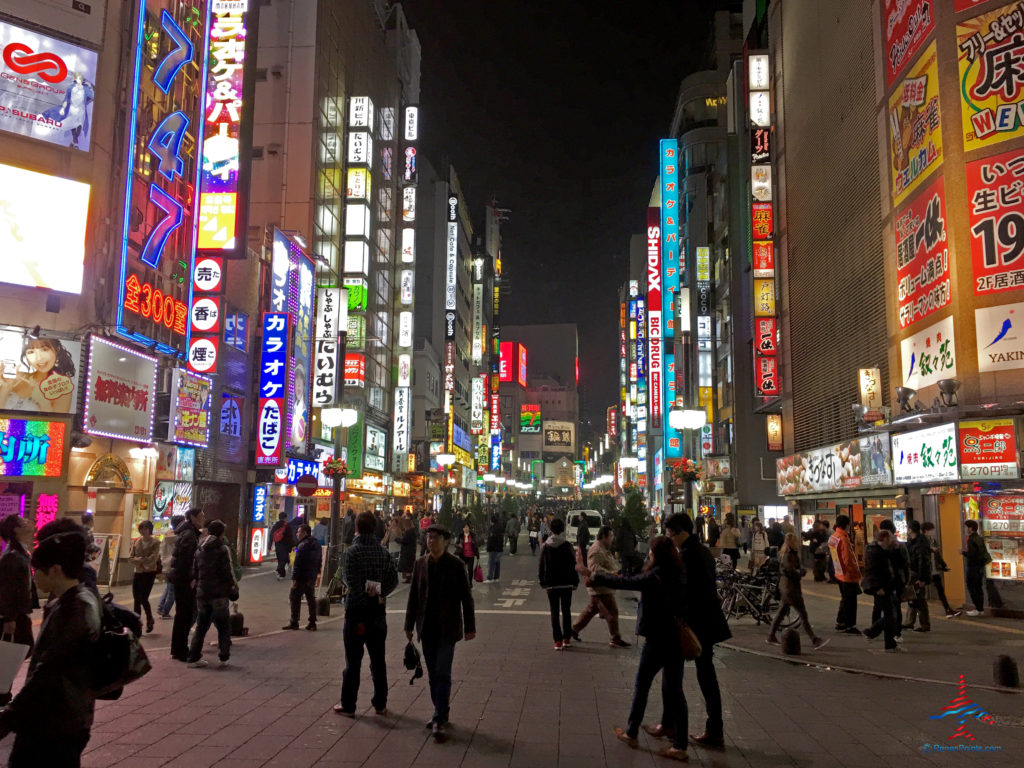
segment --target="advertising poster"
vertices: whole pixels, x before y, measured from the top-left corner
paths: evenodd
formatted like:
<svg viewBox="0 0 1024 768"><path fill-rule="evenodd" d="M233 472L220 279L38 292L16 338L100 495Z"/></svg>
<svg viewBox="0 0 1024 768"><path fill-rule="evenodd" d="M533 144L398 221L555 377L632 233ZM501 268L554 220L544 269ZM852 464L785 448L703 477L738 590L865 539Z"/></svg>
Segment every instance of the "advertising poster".
<svg viewBox="0 0 1024 768"><path fill-rule="evenodd" d="M83 151L90 150L93 107L96 78L97 52L4 22L0 23L0 130Z"/></svg>
<svg viewBox="0 0 1024 768"><path fill-rule="evenodd" d="M933 0L885 0L883 4L883 27L885 38L885 67L887 87L891 86L906 66L917 54L928 35L933 31L935 24Z"/></svg>
<svg viewBox="0 0 1024 768"><path fill-rule="evenodd" d="M966 174L971 242L971 253L976 295L1024 288L1024 150L1014 150L1003 154L966 163Z"/></svg>
<svg viewBox="0 0 1024 768"><path fill-rule="evenodd" d="M346 460L349 472L347 479L357 479L362 477L364 464L363 460L364 448L363 434L364 416L360 410L356 423L348 428L347 456Z"/></svg>
<svg viewBox="0 0 1024 768"><path fill-rule="evenodd" d="M1024 580L1024 496L1016 496L979 496L980 516L986 545L992 560L985 572L989 578L1008 580Z"/></svg>
<svg viewBox="0 0 1024 768"><path fill-rule="evenodd" d="M936 383L940 380L955 377L957 372L954 336L954 322L952 316L900 341L902 376L902 385L917 390Z"/></svg>
<svg viewBox="0 0 1024 768"><path fill-rule="evenodd" d="M156 389L157 360L98 336L92 336L90 341L89 364L86 383L84 429L91 434L140 442L152 442Z"/></svg>
<svg viewBox="0 0 1024 768"><path fill-rule="evenodd" d="M171 408L168 441L205 448L209 442L210 403L212 386L212 379L181 369L176 369L173 374L171 396Z"/></svg>
<svg viewBox="0 0 1024 768"><path fill-rule="evenodd" d="M951 423L931 428L892 436L892 447L894 480L897 485L906 484L952 481L959 480L959 472L956 439L956 425Z"/></svg>
<svg viewBox="0 0 1024 768"><path fill-rule="evenodd" d="M952 299L948 250L943 176L939 175L926 189L898 212L895 223L897 266L899 320L901 328L905 328L949 304Z"/></svg>
<svg viewBox="0 0 1024 768"><path fill-rule="evenodd" d="M876 435L853 440L777 459L777 489L780 496L855 488L891 486L893 479L893 457L887 435Z"/></svg>
<svg viewBox="0 0 1024 768"><path fill-rule="evenodd" d="M959 447L961 475L964 480L973 479L1013 479L1019 477L1018 456L1013 419L994 419L981 421L960 421L959 426Z"/></svg>
<svg viewBox="0 0 1024 768"><path fill-rule="evenodd" d="M1019 111L1024 103L1024 69L1021 65L1022 48L1024 44L1024 12L1018 2L1011 2L986 13L957 23L956 29L964 150L968 151L1024 135L1024 130Z"/></svg>
<svg viewBox="0 0 1024 768"><path fill-rule="evenodd" d="M975 321L979 371L983 372L1024 368L1024 302L975 309Z"/></svg>
<svg viewBox="0 0 1024 768"><path fill-rule="evenodd" d="M0 409L62 414L76 413L77 409L78 391L78 375L81 363L81 342L47 337L44 332L37 338L30 337L26 328L0 328Z"/></svg>
<svg viewBox="0 0 1024 768"><path fill-rule="evenodd" d="M542 428L541 409L539 404L521 404L520 434L539 434Z"/></svg>
<svg viewBox="0 0 1024 768"><path fill-rule="evenodd" d="M0 477L59 477L62 473L66 426L65 422L0 417Z"/></svg>
<svg viewBox="0 0 1024 768"><path fill-rule="evenodd" d="M545 421L543 424L543 444L544 450L571 450L574 442L574 426L571 422L551 421Z"/></svg>
<svg viewBox="0 0 1024 768"><path fill-rule="evenodd" d="M888 112L893 203L898 206L942 161L942 141L940 128L939 91L936 45L933 41L912 67L889 99Z"/></svg>
<svg viewBox="0 0 1024 768"><path fill-rule="evenodd" d="M158 481L154 489L152 511L153 509L153 519L167 518L171 517L173 508L174 496L174 483L170 481Z"/></svg>
<svg viewBox="0 0 1024 768"><path fill-rule="evenodd" d="M774 245L773 241L756 241L753 243L752 256L753 277L758 278L773 278L775 274L774 251Z"/></svg>
<svg viewBox="0 0 1024 768"><path fill-rule="evenodd" d="M776 314L775 291L775 286L774 279L766 278L764 279L754 279L754 313L755 317L774 317Z"/></svg>

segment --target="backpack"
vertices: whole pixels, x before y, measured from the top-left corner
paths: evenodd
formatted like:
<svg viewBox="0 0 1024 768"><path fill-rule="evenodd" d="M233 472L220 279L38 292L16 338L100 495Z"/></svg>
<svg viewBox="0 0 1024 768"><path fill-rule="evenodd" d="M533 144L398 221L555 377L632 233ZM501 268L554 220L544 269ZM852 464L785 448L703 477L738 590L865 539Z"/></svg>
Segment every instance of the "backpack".
<svg viewBox="0 0 1024 768"><path fill-rule="evenodd" d="M273 532L272 537L272 541L275 543L280 543L284 540L285 536L286 529L287 525L281 525L277 530Z"/></svg>
<svg viewBox="0 0 1024 768"><path fill-rule="evenodd" d="M142 677L150 671L151 665L139 639L142 633L142 625L139 615L128 609L113 602L113 595L109 593L101 599L101 620L100 633L95 650L93 689L97 699L114 700L121 696L124 686Z"/></svg>

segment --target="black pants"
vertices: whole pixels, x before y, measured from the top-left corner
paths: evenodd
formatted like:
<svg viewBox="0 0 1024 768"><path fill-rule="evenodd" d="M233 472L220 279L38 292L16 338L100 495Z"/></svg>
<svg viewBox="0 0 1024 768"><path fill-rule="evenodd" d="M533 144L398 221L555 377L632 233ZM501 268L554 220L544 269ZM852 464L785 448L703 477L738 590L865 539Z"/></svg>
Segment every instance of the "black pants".
<svg viewBox="0 0 1024 768"><path fill-rule="evenodd" d="M629 736L636 738L644 716L650 688L658 671L662 671L663 727L672 732L673 747L685 750L688 742L687 728L688 710L682 687L683 673L683 661L679 653L678 640L661 637L646 640L642 648L635 681L634 692L626 730Z"/></svg>
<svg viewBox="0 0 1024 768"><path fill-rule="evenodd" d="M564 640L571 639L572 623L571 609L572 589L566 588L554 588L547 591L551 616L551 620L554 642L560 642Z"/></svg>
<svg viewBox="0 0 1024 768"><path fill-rule="evenodd" d="M892 597L893 604L892 613L895 624L894 629L895 636L901 636L903 623L902 618L902 602L901 598L905 588L904 586L898 582ZM873 607L871 619L873 625L877 624L881 617L881 612L877 601Z"/></svg>
<svg viewBox="0 0 1024 768"><path fill-rule="evenodd" d="M515 555L517 552L518 535L508 535L509 545L509 553Z"/></svg>
<svg viewBox="0 0 1024 768"><path fill-rule="evenodd" d="M737 566L740 554L738 548L723 548L722 553L728 555L732 562L733 571Z"/></svg>
<svg viewBox="0 0 1024 768"><path fill-rule="evenodd" d="M189 652L188 639L190 630L195 617L195 593L189 582L176 582L175 587L175 614L172 627L171 646L171 657L185 661Z"/></svg>
<svg viewBox="0 0 1024 768"><path fill-rule="evenodd" d="M72 734L32 731L18 732L14 740L7 766L11 768L36 768L42 766L49 768L81 768L81 756L90 738L89 729Z"/></svg>
<svg viewBox="0 0 1024 768"><path fill-rule="evenodd" d="M277 563L276 571L279 577L285 578L289 561L290 547L286 544L278 542L274 544Z"/></svg>
<svg viewBox="0 0 1024 768"><path fill-rule="evenodd" d="M153 572L136 572L133 577L132 586L132 591L134 603L134 611L141 616L144 609L148 623L153 624L153 616L149 601L150 594L152 590L157 573Z"/></svg>
<svg viewBox="0 0 1024 768"><path fill-rule="evenodd" d="M308 581L304 582L294 582L294 586L291 587L289 595L291 614L291 623L298 625L301 611L301 602L304 596L306 601L309 613L309 624L316 624L317 611L316 613L315 581Z"/></svg>
<svg viewBox="0 0 1024 768"><path fill-rule="evenodd" d="M530 541L531 553L534 556L538 545L539 537L535 536L530 536L529 541Z"/></svg>
<svg viewBox="0 0 1024 768"><path fill-rule="evenodd" d="M387 632L386 618L384 615L364 618L359 618L346 615L343 631L343 640L346 657L346 666L343 673L340 703L345 710L353 712L356 708L364 647L370 658L370 669L374 690L371 702L376 711L386 708L388 688L385 655L385 644Z"/></svg>
<svg viewBox="0 0 1024 768"><path fill-rule="evenodd" d="M713 660L714 645L710 643L702 643L702 654L695 660L695 664L699 688L704 699L707 716L705 727L706 733L714 737L722 737L724 732L721 695Z"/></svg>
<svg viewBox="0 0 1024 768"><path fill-rule="evenodd" d="M839 581L840 601L836 619L836 627L843 629L857 626L857 596L860 591L859 585L854 582L847 582Z"/></svg>
<svg viewBox="0 0 1024 768"><path fill-rule="evenodd" d="M874 603L873 616L877 612L878 618L874 621L869 629L865 631L865 636L872 638L877 637L879 633L884 633L885 649L891 649L896 647L896 628L897 624L895 610L898 600L898 595L880 590L874 594Z"/></svg>
<svg viewBox="0 0 1024 768"><path fill-rule="evenodd" d="M471 590L474 582L474 576L476 557L470 557L468 558L462 555L459 555L460 559L463 563L467 571L468 582Z"/></svg>
<svg viewBox="0 0 1024 768"><path fill-rule="evenodd" d="M969 595L975 609L980 612L984 611L984 567L968 566L966 570L966 584Z"/></svg>
<svg viewBox="0 0 1024 768"><path fill-rule="evenodd" d="M944 587L944 578L941 573L934 573L932 576L932 582L938 594L940 600L947 614L954 612L948 601Z"/></svg>

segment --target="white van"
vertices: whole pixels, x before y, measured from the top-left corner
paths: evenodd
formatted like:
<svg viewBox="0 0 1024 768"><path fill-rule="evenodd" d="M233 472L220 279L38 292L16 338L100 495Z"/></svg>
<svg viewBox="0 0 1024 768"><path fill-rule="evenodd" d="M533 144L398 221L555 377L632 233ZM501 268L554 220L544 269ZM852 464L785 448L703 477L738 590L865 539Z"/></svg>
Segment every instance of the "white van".
<svg viewBox="0 0 1024 768"><path fill-rule="evenodd" d="M568 512L566 520L566 537L569 542L575 545L577 542L577 527L579 526L581 516L585 516L589 530L591 544L596 538L598 530L604 523L603 514L596 510L572 510Z"/></svg>

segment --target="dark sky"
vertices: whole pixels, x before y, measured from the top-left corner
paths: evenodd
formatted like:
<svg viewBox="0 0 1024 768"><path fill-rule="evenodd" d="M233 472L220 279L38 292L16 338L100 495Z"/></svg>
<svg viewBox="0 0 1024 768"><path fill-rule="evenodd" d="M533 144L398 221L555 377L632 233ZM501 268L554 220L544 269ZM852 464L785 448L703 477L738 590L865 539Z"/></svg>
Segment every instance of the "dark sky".
<svg viewBox="0 0 1024 768"><path fill-rule="evenodd" d="M511 284L500 311L503 324L577 322L580 336L580 382L585 394L585 418L602 434L605 408L617 402L617 288L625 280L629 234L643 232L645 210L657 172L657 140L667 134L681 78L702 67L710 35L711 12L709 0L655 0L630 3L589 3L566 0L483 2L476 0L410 0L402 5L422 44L421 126L424 150L438 167L444 155L453 162L476 220L482 220L483 203L493 195L511 214L502 229L503 274Z"/></svg>

